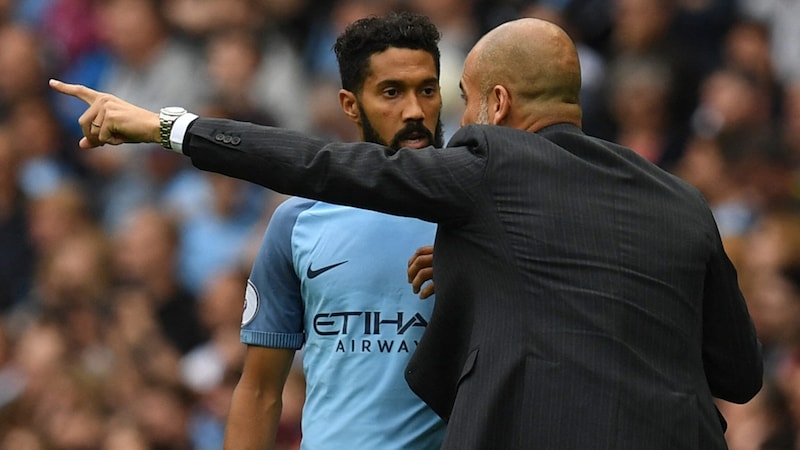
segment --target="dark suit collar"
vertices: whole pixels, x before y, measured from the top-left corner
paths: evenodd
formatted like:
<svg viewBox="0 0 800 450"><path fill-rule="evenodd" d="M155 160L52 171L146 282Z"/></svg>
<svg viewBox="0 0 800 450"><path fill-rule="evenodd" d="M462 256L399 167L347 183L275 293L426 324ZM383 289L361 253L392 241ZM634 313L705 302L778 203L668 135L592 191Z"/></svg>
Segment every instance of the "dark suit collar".
<svg viewBox="0 0 800 450"><path fill-rule="evenodd" d="M566 123L558 123L546 127L536 132L536 134L539 134L546 138L550 135L557 133L563 133L578 134L582 135L584 134L582 129L572 124Z"/></svg>

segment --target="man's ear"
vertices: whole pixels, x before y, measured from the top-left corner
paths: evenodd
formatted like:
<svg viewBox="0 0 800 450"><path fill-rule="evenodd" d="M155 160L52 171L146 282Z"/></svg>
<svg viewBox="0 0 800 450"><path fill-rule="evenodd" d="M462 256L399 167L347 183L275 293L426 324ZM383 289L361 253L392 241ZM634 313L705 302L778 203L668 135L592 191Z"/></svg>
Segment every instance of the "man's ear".
<svg viewBox="0 0 800 450"><path fill-rule="evenodd" d="M511 98L507 89L501 85L495 85L492 89L489 96L489 122L493 125L502 125L509 117L511 110Z"/></svg>
<svg viewBox="0 0 800 450"><path fill-rule="evenodd" d="M357 98L353 92L343 89L339 90L339 101L343 112L352 122L360 126L361 124L360 112L358 106Z"/></svg>

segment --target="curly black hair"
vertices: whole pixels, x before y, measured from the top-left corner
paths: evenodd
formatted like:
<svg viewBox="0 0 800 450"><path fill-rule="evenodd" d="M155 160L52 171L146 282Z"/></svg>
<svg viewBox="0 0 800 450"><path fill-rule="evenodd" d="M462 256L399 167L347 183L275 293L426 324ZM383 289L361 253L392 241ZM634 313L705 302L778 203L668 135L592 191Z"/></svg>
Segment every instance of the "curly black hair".
<svg viewBox="0 0 800 450"><path fill-rule="evenodd" d="M440 53L438 45L441 36L438 30L426 16L408 12L394 12L382 17L371 17L360 19L350 24L337 39L333 47L338 62L342 88L356 93L360 91L368 74L370 57L374 54L382 52L389 48L400 48L426 51L433 56L438 77L440 70Z"/></svg>

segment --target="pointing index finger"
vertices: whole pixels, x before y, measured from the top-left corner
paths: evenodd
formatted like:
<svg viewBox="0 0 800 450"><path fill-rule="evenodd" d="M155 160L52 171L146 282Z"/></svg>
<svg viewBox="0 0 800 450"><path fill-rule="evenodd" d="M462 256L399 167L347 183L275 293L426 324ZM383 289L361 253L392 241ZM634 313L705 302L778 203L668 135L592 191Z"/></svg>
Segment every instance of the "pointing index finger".
<svg viewBox="0 0 800 450"><path fill-rule="evenodd" d="M94 90L82 85L65 83L51 78L49 82L50 87L59 92L65 94L75 97L90 105L95 101L99 93Z"/></svg>

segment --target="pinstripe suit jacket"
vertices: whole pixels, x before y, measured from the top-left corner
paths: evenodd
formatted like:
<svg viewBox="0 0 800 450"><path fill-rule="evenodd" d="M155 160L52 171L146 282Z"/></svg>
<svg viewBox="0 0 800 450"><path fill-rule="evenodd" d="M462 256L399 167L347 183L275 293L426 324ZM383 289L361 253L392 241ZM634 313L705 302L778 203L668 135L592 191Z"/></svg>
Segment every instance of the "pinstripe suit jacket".
<svg viewBox="0 0 800 450"><path fill-rule="evenodd" d="M733 267L724 251L712 214L698 191L622 147L584 135L579 128L562 123L534 133L501 127L467 126L456 133L447 149L391 150L369 143L329 144L292 132L221 120L199 119L190 127L183 148L196 167L245 179L285 193L438 222L434 266L437 300L430 322L405 375L413 390L449 422L444 449L724 449L724 423L711 398L745 403L760 389L762 373L761 351Z"/></svg>

